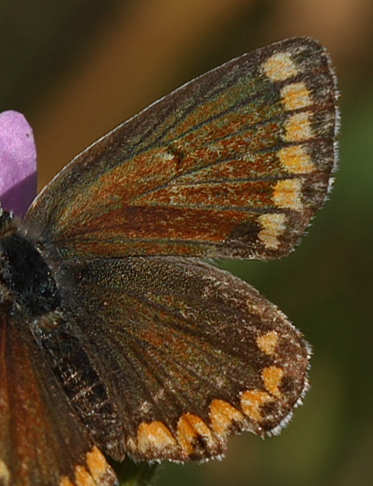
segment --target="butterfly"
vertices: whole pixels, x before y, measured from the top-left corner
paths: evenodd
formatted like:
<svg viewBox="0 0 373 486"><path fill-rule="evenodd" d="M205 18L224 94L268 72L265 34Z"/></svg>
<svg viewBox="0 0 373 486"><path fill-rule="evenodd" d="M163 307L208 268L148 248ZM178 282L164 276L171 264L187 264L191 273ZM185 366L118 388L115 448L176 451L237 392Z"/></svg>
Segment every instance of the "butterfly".
<svg viewBox="0 0 373 486"><path fill-rule="evenodd" d="M261 436L275 434L286 424L308 387L309 345L281 311L243 281L203 260L218 258L253 258L269 260L289 254L327 195L336 161L337 109L338 90L328 54L317 41L307 38L292 38L238 57L175 90L97 141L72 160L40 193L21 222L2 208L0 215L0 485L72 486L117 484L117 478L104 456L121 462L128 456L137 461L175 461L202 460L223 455L228 436L247 430Z"/></svg>

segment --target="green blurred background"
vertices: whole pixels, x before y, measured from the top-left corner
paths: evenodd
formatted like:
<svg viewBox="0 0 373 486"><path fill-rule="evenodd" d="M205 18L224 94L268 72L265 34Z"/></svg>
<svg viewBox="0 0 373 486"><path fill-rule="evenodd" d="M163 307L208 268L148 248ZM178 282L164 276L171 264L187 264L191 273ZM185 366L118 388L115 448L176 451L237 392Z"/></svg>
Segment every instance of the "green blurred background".
<svg viewBox="0 0 373 486"><path fill-rule="evenodd" d="M42 1L0 0L0 110L16 109L24 113L33 127L38 151L40 188L72 157L104 133L157 98L198 74L244 52L290 36L309 35L319 39L330 51L338 75L341 92L342 130L340 140L340 166L331 198L316 219L298 250L282 261L268 263L250 262L223 262L224 266L256 287L287 314L313 346L311 377L312 387L288 428L278 437L263 441L249 433L231 439L226 459L201 465L164 464L158 470L155 483L161 486L177 485L322 486L373 485L372 355L373 331L372 235L373 144L373 2L369 0L106 0Z"/></svg>

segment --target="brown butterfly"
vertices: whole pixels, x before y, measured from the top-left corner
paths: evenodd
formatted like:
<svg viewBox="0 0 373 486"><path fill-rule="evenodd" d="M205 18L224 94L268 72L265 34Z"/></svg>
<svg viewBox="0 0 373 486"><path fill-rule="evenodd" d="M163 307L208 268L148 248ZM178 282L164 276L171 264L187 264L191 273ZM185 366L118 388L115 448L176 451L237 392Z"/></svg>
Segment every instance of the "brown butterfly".
<svg viewBox="0 0 373 486"><path fill-rule="evenodd" d="M292 250L327 194L336 158L337 87L327 53L315 40L296 37L244 55L194 80L161 99L96 142L70 162L38 196L21 223L1 209L0 226L0 485L84 486L117 484L117 478L101 453L121 462L127 455L139 461L173 460L178 461L201 460L222 455L229 435L247 430L262 436L279 432L307 388L308 345L284 314L243 281L200 260L218 257L271 259L284 256Z"/></svg>

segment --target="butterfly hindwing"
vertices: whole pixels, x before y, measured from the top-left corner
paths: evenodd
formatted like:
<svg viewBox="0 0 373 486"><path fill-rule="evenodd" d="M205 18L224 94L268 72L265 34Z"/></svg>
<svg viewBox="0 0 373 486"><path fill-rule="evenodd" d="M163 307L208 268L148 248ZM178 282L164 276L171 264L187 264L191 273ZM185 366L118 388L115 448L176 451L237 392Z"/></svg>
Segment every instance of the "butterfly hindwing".
<svg viewBox="0 0 373 486"><path fill-rule="evenodd" d="M29 211L26 219L41 226L67 258L107 255L113 257L136 255L169 255L215 257L274 258L287 254L302 235L310 220L325 198L335 161L336 105L337 92L327 53L316 41L304 38L284 41L239 57L190 82L152 105L101 139L79 155L46 187Z"/></svg>
<svg viewBox="0 0 373 486"><path fill-rule="evenodd" d="M22 315L7 316L2 310L0 316L0 485L5 486L80 486L84 483L99 486L109 486L118 484L114 473L97 447L93 444L67 400L51 369L47 365L47 358L40 350L29 331L27 322Z"/></svg>
<svg viewBox="0 0 373 486"><path fill-rule="evenodd" d="M247 429L261 435L277 431L290 415L292 409L307 387L308 348L300 334L278 309L247 284L223 271L194 260L166 257L132 257L125 259L112 259L91 261L72 269L76 283L68 298L62 297L61 314L66 321L48 333L45 323L41 321L43 344L56 364L54 370L72 405L98 446L117 460L122 460L127 453L137 460L153 460L168 459L180 461L213 457L224 453L227 437L232 433ZM67 355L60 342L70 343ZM66 370L67 356L69 360L68 374Z"/></svg>

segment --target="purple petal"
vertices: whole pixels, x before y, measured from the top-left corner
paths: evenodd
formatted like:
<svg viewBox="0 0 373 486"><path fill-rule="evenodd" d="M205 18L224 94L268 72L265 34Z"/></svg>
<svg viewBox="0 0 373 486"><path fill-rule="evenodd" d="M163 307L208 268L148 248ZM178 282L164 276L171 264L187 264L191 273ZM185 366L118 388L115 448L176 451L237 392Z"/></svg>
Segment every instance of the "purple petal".
<svg viewBox="0 0 373 486"><path fill-rule="evenodd" d="M0 114L0 198L3 208L13 212L17 217L23 217L33 199L36 195L37 182L36 163L36 149L32 130L23 115L14 111L7 111Z"/></svg>

